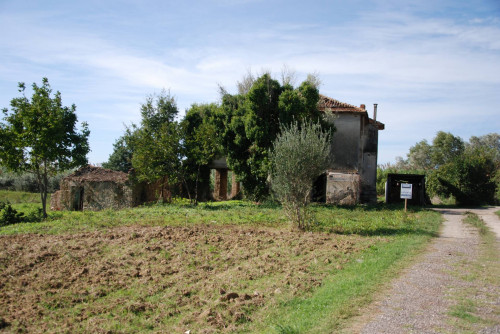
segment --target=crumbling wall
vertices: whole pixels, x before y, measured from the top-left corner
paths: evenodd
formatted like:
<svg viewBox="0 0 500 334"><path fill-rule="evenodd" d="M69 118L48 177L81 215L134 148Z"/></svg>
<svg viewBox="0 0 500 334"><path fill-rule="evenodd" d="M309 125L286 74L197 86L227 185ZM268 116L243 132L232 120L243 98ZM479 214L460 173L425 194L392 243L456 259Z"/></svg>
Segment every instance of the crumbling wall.
<svg viewBox="0 0 500 334"><path fill-rule="evenodd" d="M134 206L133 203L132 188L127 184L117 183L110 181L101 181L97 182L83 182L83 205L82 210L86 210L97 211L107 209L120 209ZM73 194L77 195L74 191Z"/></svg>
<svg viewBox="0 0 500 334"><path fill-rule="evenodd" d="M61 182L60 190L53 194L51 200L51 210L86 210L95 211L107 209L120 209L134 206L133 188L127 183L119 183L111 181L81 181L68 179Z"/></svg>
<svg viewBox="0 0 500 334"><path fill-rule="evenodd" d="M359 174L355 173L340 173L330 172L327 177L326 196L326 203L330 204L341 205L355 205L358 203L360 191L360 178Z"/></svg>

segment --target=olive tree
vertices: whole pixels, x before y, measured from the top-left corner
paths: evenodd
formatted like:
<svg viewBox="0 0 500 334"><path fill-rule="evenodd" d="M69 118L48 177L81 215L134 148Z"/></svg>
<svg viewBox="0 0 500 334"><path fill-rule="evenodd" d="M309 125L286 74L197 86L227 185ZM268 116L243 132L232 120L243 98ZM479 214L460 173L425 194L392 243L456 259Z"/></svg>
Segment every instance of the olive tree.
<svg viewBox="0 0 500 334"><path fill-rule="evenodd" d="M34 82L32 86L33 92L31 99L25 96L25 83L19 83L19 91L23 96L11 100L11 111L3 109L4 118L0 125L0 164L15 172L28 172L34 174L37 180L42 203L43 216L46 217L46 202L49 185L49 178L61 171L87 164L86 156L89 151L88 137L90 132L86 123L82 123L80 133L76 128L77 120L75 104L70 107L63 106L60 92L56 92L54 96L51 96L52 91L47 78L43 78L41 87Z"/></svg>
<svg viewBox="0 0 500 334"><path fill-rule="evenodd" d="M326 171L330 159L330 144L331 132L323 130L321 124L308 121L301 124L295 121L288 126L282 126L281 131L274 142L270 157L272 167L271 178L271 188L281 203L288 218L300 229L304 230L310 227L311 219L308 208L310 202L313 183L317 177Z"/></svg>

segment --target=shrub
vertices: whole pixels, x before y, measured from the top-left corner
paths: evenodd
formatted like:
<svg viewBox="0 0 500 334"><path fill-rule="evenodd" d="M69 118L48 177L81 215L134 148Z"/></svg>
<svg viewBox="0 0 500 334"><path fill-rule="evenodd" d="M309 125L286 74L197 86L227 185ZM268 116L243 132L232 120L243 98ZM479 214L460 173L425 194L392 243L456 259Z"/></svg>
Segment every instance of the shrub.
<svg viewBox="0 0 500 334"><path fill-rule="evenodd" d="M459 205L468 205L491 204L495 203L495 190L496 186L493 177L495 173L495 167L494 163L489 156L484 154L480 151L466 152L461 157L441 166L429 175L428 185L428 189L431 194L446 197L453 196Z"/></svg>
<svg viewBox="0 0 500 334"><path fill-rule="evenodd" d="M17 223L22 222L25 217L24 218L24 213L20 212L18 212L9 204L11 203L0 202L0 226L4 226Z"/></svg>
<svg viewBox="0 0 500 334"><path fill-rule="evenodd" d="M282 127L281 132L276 139L273 145L273 151L269 154L272 167L271 184L272 189L281 203L288 218L301 229L309 229L311 218L307 209L310 199L314 180L320 175L325 172L328 166L330 149L330 132L323 132L320 124L307 122L301 125L297 122L293 122L289 127Z"/></svg>
<svg viewBox="0 0 500 334"><path fill-rule="evenodd" d="M25 222L39 222L43 220L43 213L41 208L38 208L36 212L31 212L26 216L23 212L19 212L11 206L11 204L7 202L0 202L0 227L8 225L20 223Z"/></svg>

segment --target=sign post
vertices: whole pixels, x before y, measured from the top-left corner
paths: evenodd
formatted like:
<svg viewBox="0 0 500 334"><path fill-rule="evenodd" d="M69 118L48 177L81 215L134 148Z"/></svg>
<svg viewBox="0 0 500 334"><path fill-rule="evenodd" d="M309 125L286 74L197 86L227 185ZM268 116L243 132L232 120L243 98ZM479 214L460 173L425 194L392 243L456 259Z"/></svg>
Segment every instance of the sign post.
<svg viewBox="0 0 500 334"><path fill-rule="evenodd" d="M402 183L401 185L400 198L405 199L405 213L407 210L407 203L408 199L412 199L412 184Z"/></svg>

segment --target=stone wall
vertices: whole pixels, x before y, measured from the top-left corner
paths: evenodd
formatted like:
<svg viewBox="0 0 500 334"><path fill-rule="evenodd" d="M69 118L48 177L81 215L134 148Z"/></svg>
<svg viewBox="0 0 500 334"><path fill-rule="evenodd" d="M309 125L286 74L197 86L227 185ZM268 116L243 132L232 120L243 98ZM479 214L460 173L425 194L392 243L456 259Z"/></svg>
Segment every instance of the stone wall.
<svg viewBox="0 0 500 334"><path fill-rule="evenodd" d="M355 205L359 202L360 188L360 179L359 174L355 173L340 173L330 172L327 177L326 194L326 203L330 204L341 205Z"/></svg>

